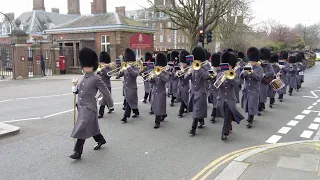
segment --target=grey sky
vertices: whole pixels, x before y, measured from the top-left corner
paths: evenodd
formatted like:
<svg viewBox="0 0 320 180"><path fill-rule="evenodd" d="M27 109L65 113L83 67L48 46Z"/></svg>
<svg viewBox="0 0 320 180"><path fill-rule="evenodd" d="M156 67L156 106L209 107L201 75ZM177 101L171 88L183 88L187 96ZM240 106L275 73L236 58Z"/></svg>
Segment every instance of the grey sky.
<svg viewBox="0 0 320 180"><path fill-rule="evenodd" d="M272 18L290 26L293 26L298 23L302 23L307 25L315 23L320 21L320 0L257 0L253 0L252 8L254 12L255 17L254 23L264 20ZM0 11L6 13L11 12L15 12L16 17L23 12L32 10L32 4L33 0L0 0ZM132 10L140 8L141 6L145 7L149 6L147 0L107 0L107 9L109 12L113 12L116 6L126 6L126 10ZM60 13L67 13L67 0L45 0L45 6L47 11L51 11L51 8L55 7L60 9ZM90 14L90 2L93 0L80 0L81 4L81 14Z"/></svg>

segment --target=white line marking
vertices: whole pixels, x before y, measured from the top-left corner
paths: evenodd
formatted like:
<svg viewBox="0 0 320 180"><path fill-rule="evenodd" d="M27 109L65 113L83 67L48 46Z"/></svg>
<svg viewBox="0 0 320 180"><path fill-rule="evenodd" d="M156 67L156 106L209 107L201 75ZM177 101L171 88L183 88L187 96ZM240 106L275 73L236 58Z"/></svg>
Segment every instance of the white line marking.
<svg viewBox="0 0 320 180"><path fill-rule="evenodd" d="M4 100L0 101L0 103L12 101L15 99L7 99L9 100Z"/></svg>
<svg viewBox="0 0 320 180"><path fill-rule="evenodd" d="M314 120L314 122L320 123L320 118L316 117Z"/></svg>
<svg viewBox="0 0 320 180"><path fill-rule="evenodd" d="M313 107L314 106L310 106L306 109L312 109Z"/></svg>
<svg viewBox="0 0 320 180"><path fill-rule="evenodd" d="M301 113L304 114L310 114L311 110L305 110Z"/></svg>
<svg viewBox="0 0 320 180"><path fill-rule="evenodd" d="M68 93L64 94L56 95L42 96L29 97L21 98L17 98L14 100L19 100L34 99L43 98L56 97L68 95L71 95L73 93Z"/></svg>
<svg viewBox="0 0 320 180"><path fill-rule="evenodd" d="M37 118L32 118L20 119L16 120L4 121L3 123L17 122L25 121L38 120L42 118L40 117L35 117Z"/></svg>
<svg viewBox="0 0 320 180"><path fill-rule="evenodd" d="M301 120L306 116L302 115L297 115L295 118L296 119Z"/></svg>
<svg viewBox="0 0 320 180"><path fill-rule="evenodd" d="M266 142L267 143L273 144L278 142L282 137L283 136L274 135L270 137Z"/></svg>
<svg viewBox="0 0 320 180"><path fill-rule="evenodd" d="M69 110L57 113L46 116L42 117L45 118L43 119L55 116L66 113L73 111L75 109L70 109L72 110Z"/></svg>
<svg viewBox="0 0 320 180"><path fill-rule="evenodd" d="M319 102L320 102L320 98L319 100L316 101Z"/></svg>
<svg viewBox="0 0 320 180"><path fill-rule="evenodd" d="M305 130L300 136L300 137L309 139L312 135L313 133L313 131L311 131Z"/></svg>
<svg viewBox="0 0 320 180"><path fill-rule="evenodd" d="M297 125L299 121L292 120L286 125L291 126L296 126Z"/></svg>
<svg viewBox="0 0 320 180"><path fill-rule="evenodd" d="M318 130L319 126L319 124L311 123L311 124L308 128L308 129L317 130Z"/></svg>
<svg viewBox="0 0 320 180"><path fill-rule="evenodd" d="M282 127L278 132L278 133L283 134L287 134L288 132L291 128L289 127Z"/></svg>
<svg viewBox="0 0 320 180"><path fill-rule="evenodd" d="M320 91L320 90L313 90L315 91L310 91L310 93L314 96L304 96L302 97L313 98L318 98L318 96L313 92L319 91Z"/></svg>
<svg viewBox="0 0 320 180"><path fill-rule="evenodd" d="M316 103L311 104L314 106L318 104Z"/></svg>

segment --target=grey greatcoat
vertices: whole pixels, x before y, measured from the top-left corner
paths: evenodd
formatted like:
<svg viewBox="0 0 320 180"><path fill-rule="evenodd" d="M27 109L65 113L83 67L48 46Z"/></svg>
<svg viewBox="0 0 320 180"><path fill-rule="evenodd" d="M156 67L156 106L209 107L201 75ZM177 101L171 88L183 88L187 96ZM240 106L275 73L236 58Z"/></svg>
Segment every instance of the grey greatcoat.
<svg viewBox="0 0 320 180"><path fill-rule="evenodd" d="M108 104L113 108L113 101L110 93L108 89L101 79L101 78L93 73L86 73L80 80L77 86L77 95L78 93L77 103L78 115L76 123L72 132L71 137L79 139L86 139L96 135L100 133L100 128L99 128L97 112L97 102L95 97L98 90L101 92L106 99Z"/></svg>
<svg viewBox="0 0 320 180"><path fill-rule="evenodd" d="M274 90L270 85L269 87L269 97L271 98L275 98L276 91L274 91ZM280 72L280 67L278 65L274 64L272 65L275 75L279 72Z"/></svg>
<svg viewBox="0 0 320 180"><path fill-rule="evenodd" d="M244 78L244 88L242 93L241 106L245 111L247 113L250 115L257 115L258 113L259 94L260 90L260 81L262 80L263 76L263 71L262 67L258 66L253 66L253 73L249 75L247 71L244 70L240 75L241 78Z"/></svg>
<svg viewBox="0 0 320 180"><path fill-rule="evenodd" d="M226 105L230 110L232 114L232 120L238 123L239 124L241 120L245 119L237 109L236 105L237 99L235 95L235 87L239 85L239 83L234 80L229 80L227 79L219 88L219 94L217 97L217 103L218 101L217 108L217 116L220 117L224 117L224 113ZM217 75L217 79L218 78L225 73L221 72Z"/></svg>
<svg viewBox="0 0 320 180"><path fill-rule="evenodd" d="M124 93L126 101L129 105L131 109L138 109L138 97L137 90L138 92L137 81L137 77L139 74L139 68L135 66L130 66L125 70L121 72L120 73L120 77L123 76L124 78Z"/></svg>
<svg viewBox="0 0 320 180"><path fill-rule="evenodd" d="M149 81L147 80L145 80L149 77L147 76L143 78L144 80L144 89L145 93L150 93L151 91L151 86ZM153 70L148 70L142 73L143 76L152 71Z"/></svg>
<svg viewBox="0 0 320 180"><path fill-rule="evenodd" d="M238 61L240 62L240 68L239 69L240 73L243 71L244 67L246 64L243 60ZM241 79L239 75L239 82L240 84L244 84L244 80L242 77Z"/></svg>
<svg viewBox="0 0 320 180"><path fill-rule="evenodd" d="M217 76L211 79L210 77L209 82L209 94L210 94L209 96L211 100L212 105L213 103L213 108L217 108L217 98L219 93L219 89L217 89L214 85L214 84L216 80ZM218 71L216 71L217 74L221 72L219 69Z"/></svg>
<svg viewBox="0 0 320 180"><path fill-rule="evenodd" d="M288 73L290 69L289 63L285 62L284 64L284 68L281 69L280 74L281 72L280 78L285 85L285 86L276 92L279 94L286 94L286 92L288 85Z"/></svg>
<svg viewBox="0 0 320 180"><path fill-rule="evenodd" d="M188 76L187 74L184 76L179 77L178 88L178 92L177 101L181 102L182 101L186 104L184 105L188 105L189 99L190 82L191 76ZM175 75L177 78L176 74Z"/></svg>
<svg viewBox="0 0 320 180"><path fill-rule="evenodd" d="M171 92L173 97L177 97L178 91L178 86L179 78L175 76L176 72L177 71L173 68L171 72L170 72L171 88Z"/></svg>
<svg viewBox="0 0 320 180"><path fill-rule="evenodd" d="M100 76L102 80L105 84L111 93L111 76L108 75L108 72L112 71L112 68L108 67L104 67L104 69L103 67L99 73L99 77ZM104 97L99 101L99 105L108 105L106 100Z"/></svg>
<svg viewBox="0 0 320 180"><path fill-rule="evenodd" d="M260 82L260 87L259 102L262 103L266 103L268 95L269 87L271 85L267 84L266 84L262 82ZM274 75L274 71L271 64L268 63L266 67L262 67L263 69L265 79L266 78L275 76Z"/></svg>
<svg viewBox="0 0 320 180"><path fill-rule="evenodd" d="M301 87L302 76L304 75L299 75L300 72L302 72L303 74L304 68L303 64L298 62L297 64L296 62L297 68L297 85L300 85Z"/></svg>
<svg viewBox="0 0 320 180"><path fill-rule="evenodd" d="M207 116L207 91L206 82L209 78L209 71L205 71L203 67L198 70L192 71L194 72L190 75L191 77L191 86L189 103L188 108L189 106L189 111L192 112L192 117L196 119L200 119L208 117Z"/></svg>
<svg viewBox="0 0 320 180"><path fill-rule="evenodd" d="M160 75L150 80L150 82L153 86L153 89L151 95L152 96L151 101L152 110L155 116L160 116L166 115L166 91L165 84L169 81L170 77L168 72L163 71Z"/></svg>
<svg viewBox="0 0 320 180"><path fill-rule="evenodd" d="M297 66L295 64L291 64L293 65L293 69L291 70L289 70L288 77L288 82L289 88L293 88L293 89L297 88L297 74L296 76L297 72Z"/></svg>

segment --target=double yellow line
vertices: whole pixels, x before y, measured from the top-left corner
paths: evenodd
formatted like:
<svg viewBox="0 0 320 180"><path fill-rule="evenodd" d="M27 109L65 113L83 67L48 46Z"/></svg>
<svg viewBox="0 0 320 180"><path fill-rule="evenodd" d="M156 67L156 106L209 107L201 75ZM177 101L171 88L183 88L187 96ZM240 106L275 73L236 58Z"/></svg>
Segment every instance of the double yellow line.
<svg viewBox="0 0 320 180"><path fill-rule="evenodd" d="M217 159L212 162L198 173L198 174L191 179L192 180L204 180L208 177L218 168L222 165L231 160L249 151L257 148L264 147L271 144L265 144L263 145L255 146L238 150L225 155Z"/></svg>

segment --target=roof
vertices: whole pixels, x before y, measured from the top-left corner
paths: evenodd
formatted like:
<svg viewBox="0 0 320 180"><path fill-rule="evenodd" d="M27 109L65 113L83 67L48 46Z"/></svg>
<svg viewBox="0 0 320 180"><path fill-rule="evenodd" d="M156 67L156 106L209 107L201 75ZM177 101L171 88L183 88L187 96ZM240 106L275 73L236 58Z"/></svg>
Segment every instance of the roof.
<svg viewBox="0 0 320 180"><path fill-rule="evenodd" d="M25 12L18 17L18 18L23 26L23 30L27 32L25 33L32 34L42 32L45 30L54 28L54 27L79 17L79 15L72 15L56 13L49 12L36 10L37 11Z"/></svg>
<svg viewBox="0 0 320 180"><path fill-rule="evenodd" d="M125 30L138 31L153 32L155 31L146 26L142 23L118 14L116 13L107 13L105 14L89 15L85 15L61 25L58 26L51 30L49 30L45 31L49 34L52 33L64 33L68 32L70 33L89 32L93 32L109 30L111 31L116 30Z"/></svg>

